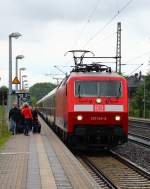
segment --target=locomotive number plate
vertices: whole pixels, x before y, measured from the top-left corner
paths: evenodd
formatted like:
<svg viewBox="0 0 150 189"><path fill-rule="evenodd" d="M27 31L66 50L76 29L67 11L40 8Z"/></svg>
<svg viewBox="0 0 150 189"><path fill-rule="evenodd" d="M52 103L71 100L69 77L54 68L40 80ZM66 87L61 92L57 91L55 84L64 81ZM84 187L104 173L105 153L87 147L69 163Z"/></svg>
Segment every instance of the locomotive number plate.
<svg viewBox="0 0 150 189"><path fill-rule="evenodd" d="M94 105L94 111L98 112L103 111L104 111L104 105Z"/></svg>
<svg viewBox="0 0 150 189"><path fill-rule="evenodd" d="M91 121L106 121L107 119L107 117L103 116L104 117L100 116L92 116L91 119Z"/></svg>

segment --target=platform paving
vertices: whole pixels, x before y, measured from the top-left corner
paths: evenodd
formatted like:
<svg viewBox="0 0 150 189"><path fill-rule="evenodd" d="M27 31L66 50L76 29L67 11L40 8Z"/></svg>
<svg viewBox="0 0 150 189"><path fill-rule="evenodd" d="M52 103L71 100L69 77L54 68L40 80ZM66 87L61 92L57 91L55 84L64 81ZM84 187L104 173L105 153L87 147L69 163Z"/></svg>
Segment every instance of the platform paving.
<svg viewBox="0 0 150 189"><path fill-rule="evenodd" d="M12 136L11 138L6 144L3 150L0 151L0 188L3 189L26 189L27 175L28 162L29 154L29 145L30 141L29 137L25 137L24 135L15 135L17 136Z"/></svg>
<svg viewBox="0 0 150 189"><path fill-rule="evenodd" d="M30 136L26 136L22 134L13 135L5 145L3 149L0 150L0 189L54 189L59 188L57 189L90 188L99 188L96 183L92 179L84 169L67 149L62 142L58 140L56 136L41 120L42 126L42 130L41 134L34 134L30 133Z"/></svg>

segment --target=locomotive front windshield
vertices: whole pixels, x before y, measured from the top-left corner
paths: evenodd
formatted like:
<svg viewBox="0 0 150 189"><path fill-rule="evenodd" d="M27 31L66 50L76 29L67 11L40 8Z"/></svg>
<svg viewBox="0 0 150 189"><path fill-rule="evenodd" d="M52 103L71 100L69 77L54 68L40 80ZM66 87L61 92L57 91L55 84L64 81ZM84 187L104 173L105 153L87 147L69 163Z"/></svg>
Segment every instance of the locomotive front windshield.
<svg viewBox="0 0 150 189"><path fill-rule="evenodd" d="M93 81L87 81L83 80L85 81L76 81L75 84L75 96L82 97L120 97L122 94L122 89L121 82L117 80L111 80Z"/></svg>

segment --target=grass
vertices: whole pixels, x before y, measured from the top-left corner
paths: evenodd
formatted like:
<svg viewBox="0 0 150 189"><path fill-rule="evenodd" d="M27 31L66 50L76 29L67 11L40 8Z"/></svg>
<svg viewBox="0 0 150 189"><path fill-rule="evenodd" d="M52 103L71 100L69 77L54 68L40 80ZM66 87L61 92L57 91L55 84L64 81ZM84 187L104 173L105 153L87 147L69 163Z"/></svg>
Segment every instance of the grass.
<svg viewBox="0 0 150 189"><path fill-rule="evenodd" d="M9 138L11 135L12 134L8 131L8 127L6 123L5 114L4 107L0 106L0 149L2 147Z"/></svg>
<svg viewBox="0 0 150 189"><path fill-rule="evenodd" d="M4 109L1 105L0 108L0 116L1 120L4 114Z"/></svg>
<svg viewBox="0 0 150 189"><path fill-rule="evenodd" d="M1 138L0 139L0 149L2 147L9 138L11 135L9 131L7 130L8 131L4 131Z"/></svg>

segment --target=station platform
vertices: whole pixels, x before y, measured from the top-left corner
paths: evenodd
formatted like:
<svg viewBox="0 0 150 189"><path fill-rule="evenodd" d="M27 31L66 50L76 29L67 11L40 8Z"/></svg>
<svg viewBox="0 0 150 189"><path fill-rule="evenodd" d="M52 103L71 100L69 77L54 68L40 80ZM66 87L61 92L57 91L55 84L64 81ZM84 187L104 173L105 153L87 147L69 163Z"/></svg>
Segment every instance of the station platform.
<svg viewBox="0 0 150 189"><path fill-rule="evenodd" d="M31 132L29 136L24 136L23 134L13 135L6 144L4 148L0 152L0 189L57 189L66 189L79 188L85 189L100 188L98 184L94 180L86 170L80 163L49 128L43 121L40 117L39 119L42 126L42 130L41 134L32 134Z"/></svg>

